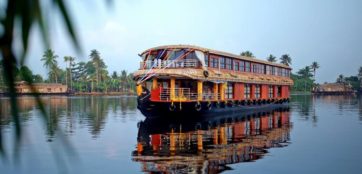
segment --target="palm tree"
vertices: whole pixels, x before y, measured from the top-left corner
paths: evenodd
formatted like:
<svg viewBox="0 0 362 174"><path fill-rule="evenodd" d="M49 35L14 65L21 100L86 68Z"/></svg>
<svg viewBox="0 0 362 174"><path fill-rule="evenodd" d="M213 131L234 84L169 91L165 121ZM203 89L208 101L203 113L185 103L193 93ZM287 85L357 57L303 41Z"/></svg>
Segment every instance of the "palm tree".
<svg viewBox="0 0 362 174"><path fill-rule="evenodd" d="M241 52L240 55L243 56L253 58L254 56L252 52L248 51L243 51L245 52Z"/></svg>
<svg viewBox="0 0 362 174"><path fill-rule="evenodd" d="M312 77L311 71L309 66L305 66L307 67L301 69L296 73L298 74L302 77L304 78L308 78Z"/></svg>
<svg viewBox="0 0 362 174"><path fill-rule="evenodd" d="M341 74L340 74L337 79L336 82L339 83L344 83L344 76Z"/></svg>
<svg viewBox="0 0 362 174"><path fill-rule="evenodd" d="M285 54L280 57L281 62L279 62L287 66L291 65L291 57L287 54Z"/></svg>
<svg viewBox="0 0 362 174"><path fill-rule="evenodd" d="M359 68L358 77L360 81L360 88L362 91L362 67Z"/></svg>
<svg viewBox="0 0 362 174"><path fill-rule="evenodd" d="M49 80L50 80L52 75L54 79L57 84L57 77L58 73L57 71L58 67L58 63L56 59L58 58L58 56L54 54L54 51L50 49L49 49L45 51L41 60L41 61L45 61L44 62L43 66L48 70L49 76Z"/></svg>
<svg viewBox="0 0 362 174"><path fill-rule="evenodd" d="M313 71L313 77L315 81L315 77L316 69L320 68L319 64L318 63L314 61L314 63L313 61L311 66L310 66Z"/></svg>
<svg viewBox="0 0 362 174"><path fill-rule="evenodd" d="M92 62L95 68L96 72L96 76L97 86L99 85L100 77L100 76L101 60L99 52L95 49L91 50L90 58L92 59Z"/></svg>
<svg viewBox="0 0 362 174"><path fill-rule="evenodd" d="M66 72L66 83L68 86L68 77L69 79L69 87L71 90L72 86L72 77L71 66L73 66L73 61L76 59L73 57L69 56L65 56L64 59L65 62L69 62L68 66L68 70ZM69 75L68 73L69 71Z"/></svg>
<svg viewBox="0 0 362 174"><path fill-rule="evenodd" d="M362 65L359 69L358 74L358 76L361 80L362 78Z"/></svg>
<svg viewBox="0 0 362 174"><path fill-rule="evenodd" d="M124 69L123 71L122 69L120 77L121 83L122 92L126 91L125 90L125 88L127 81L127 73Z"/></svg>
<svg viewBox="0 0 362 174"><path fill-rule="evenodd" d="M277 62L276 57L271 54L267 57L267 61L272 62L276 62L276 60Z"/></svg>

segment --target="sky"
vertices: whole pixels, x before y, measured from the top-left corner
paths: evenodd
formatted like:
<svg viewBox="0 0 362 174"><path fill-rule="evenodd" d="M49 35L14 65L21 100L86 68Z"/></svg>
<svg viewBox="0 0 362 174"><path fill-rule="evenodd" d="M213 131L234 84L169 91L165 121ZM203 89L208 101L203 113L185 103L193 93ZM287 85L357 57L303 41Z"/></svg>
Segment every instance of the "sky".
<svg viewBox="0 0 362 174"><path fill-rule="evenodd" d="M356 75L362 63L362 1L358 0L304 0L300 1L282 0L175 0L115 0L110 4L101 0L74 1L68 0L67 4L82 46L82 51L80 55L70 40L57 10L53 8L46 8L47 20L49 27L49 34L52 41L51 47L59 57L58 61L61 67L65 67L63 56L75 56L77 61L89 61L90 50L97 49L108 67L109 72L125 70L132 72L137 70L141 60L138 54L151 47L173 44L189 44L237 54L243 51L250 50L258 59L265 59L270 53L279 58L282 54L289 54L292 60L293 73L315 61L319 63L321 67L317 70L316 79L319 83L335 81L339 74L344 74L345 76ZM35 27L31 35L30 46L27 63L34 72L45 76L47 71L40 60L45 50L44 45Z"/></svg>

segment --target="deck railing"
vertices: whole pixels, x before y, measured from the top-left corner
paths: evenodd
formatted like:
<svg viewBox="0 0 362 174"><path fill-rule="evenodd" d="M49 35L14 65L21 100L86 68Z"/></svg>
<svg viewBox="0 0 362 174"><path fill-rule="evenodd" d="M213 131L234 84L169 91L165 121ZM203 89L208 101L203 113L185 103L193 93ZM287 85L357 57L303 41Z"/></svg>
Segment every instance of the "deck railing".
<svg viewBox="0 0 362 174"><path fill-rule="evenodd" d="M199 101L199 94L191 92L190 88L176 88L175 87L174 92L172 97L171 90L170 88L162 88L164 89L160 89L160 100L163 101ZM220 100L220 95L218 92L217 94L213 93L203 93L201 98L203 101L214 100Z"/></svg>
<svg viewBox="0 0 362 174"><path fill-rule="evenodd" d="M159 60L147 61L141 61L140 64L140 69L160 68L177 68L194 67L198 67L199 65L199 61L195 59L187 59L175 61L176 60L163 60L157 59Z"/></svg>

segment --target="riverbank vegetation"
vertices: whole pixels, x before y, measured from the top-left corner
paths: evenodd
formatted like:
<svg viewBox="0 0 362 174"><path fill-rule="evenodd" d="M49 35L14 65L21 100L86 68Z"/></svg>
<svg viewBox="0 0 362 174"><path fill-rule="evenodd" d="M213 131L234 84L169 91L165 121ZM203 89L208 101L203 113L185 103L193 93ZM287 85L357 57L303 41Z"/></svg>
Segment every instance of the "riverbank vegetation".
<svg viewBox="0 0 362 174"><path fill-rule="evenodd" d="M361 68L360 66L356 75L346 76L345 76L342 74L339 75L336 80L336 83L342 83L346 84L351 85L352 89L356 91L362 92L362 65Z"/></svg>
<svg viewBox="0 0 362 174"><path fill-rule="evenodd" d="M114 71L111 73L107 70L107 66L103 60L100 53L95 49L90 52L88 61L77 61L76 57L68 56L64 56L63 61L67 64L65 68L61 68L58 62L62 61L56 53L52 50L48 48L44 53L41 59L45 68L47 69L48 74L45 78L39 74L34 74L28 67L24 65L19 68L15 67L15 81L26 81L24 74L29 75L34 83L59 83L66 84L71 92L78 93L112 93L117 92L125 94L133 94L135 90L135 83L131 74L124 70L118 72ZM6 90L4 85L0 85L3 92ZM0 79L1 84L5 84L2 79Z"/></svg>

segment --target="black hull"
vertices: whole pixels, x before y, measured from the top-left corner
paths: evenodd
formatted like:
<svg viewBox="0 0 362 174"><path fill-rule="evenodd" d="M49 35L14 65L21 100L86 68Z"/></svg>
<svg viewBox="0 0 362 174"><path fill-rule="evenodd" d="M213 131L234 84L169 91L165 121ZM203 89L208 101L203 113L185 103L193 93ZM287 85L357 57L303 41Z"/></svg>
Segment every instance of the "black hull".
<svg viewBox="0 0 362 174"><path fill-rule="evenodd" d="M274 108L264 108L256 110L250 110L242 112L238 112L233 114L225 114L227 113L219 114L213 114L213 116L209 116L203 117L204 116L196 117L148 117L143 121L139 123L140 129L143 132L147 132L147 136L151 134L156 134L165 133L171 130L171 128L179 132L181 128L183 132L184 131L193 131L197 128L199 130L207 130L218 126L222 124L228 123L232 123L248 119L253 118L261 117L272 113L276 111L279 112L289 112L289 106L281 106Z"/></svg>
<svg viewBox="0 0 362 174"><path fill-rule="evenodd" d="M268 111L279 108L284 108L289 106L289 101L266 103L255 102L247 103L224 103L210 102L212 103L205 102L201 102L198 108L196 106L198 102L184 102L180 104L180 102L175 102L171 108L171 102L154 102L150 101L148 97L138 97L138 105L137 107L142 113L145 117L178 117L180 116L185 117L206 116L210 116L214 117L227 114L228 115L237 115L241 113L250 112L254 112L256 111L261 112Z"/></svg>

